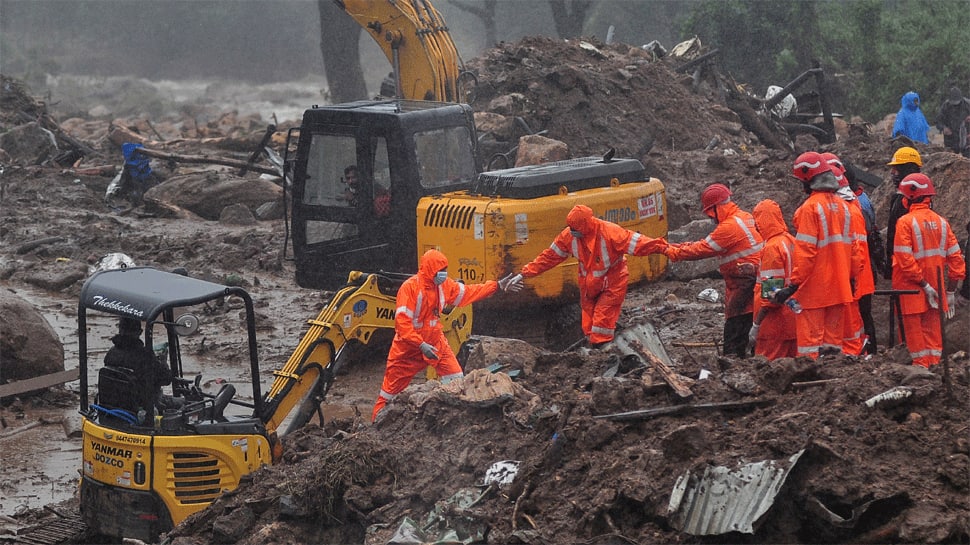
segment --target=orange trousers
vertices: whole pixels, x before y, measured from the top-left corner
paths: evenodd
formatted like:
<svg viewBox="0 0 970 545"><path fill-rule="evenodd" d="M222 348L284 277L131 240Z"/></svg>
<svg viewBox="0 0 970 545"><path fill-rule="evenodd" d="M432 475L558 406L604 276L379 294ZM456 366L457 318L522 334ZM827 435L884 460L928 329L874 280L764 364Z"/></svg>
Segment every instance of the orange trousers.
<svg viewBox="0 0 970 545"><path fill-rule="evenodd" d="M902 318L906 338L901 340L907 347L914 364L929 368L933 365L939 364L941 360L943 344L940 322L939 310L931 308L925 312L914 314L904 314Z"/></svg>
<svg viewBox="0 0 970 545"><path fill-rule="evenodd" d="M588 298L585 294L581 294L580 302L581 310L581 325L583 333L587 336L591 345L612 341L614 337L616 324L619 318L627 290L627 284L625 279L614 286L609 286L595 298Z"/></svg>
<svg viewBox="0 0 970 545"><path fill-rule="evenodd" d="M843 336L843 317L845 313L844 304L812 309L805 309L800 313L796 315L796 334L798 350L798 355L817 359L822 348L835 348L841 351Z"/></svg>
<svg viewBox="0 0 970 545"><path fill-rule="evenodd" d="M861 355L864 344L865 338L864 324L861 316L858 301L844 305L843 328L842 351L844 354L856 356Z"/></svg>
<svg viewBox="0 0 970 545"><path fill-rule="evenodd" d="M433 367L443 383L463 376L463 372L459 363L450 347L445 343L443 347L439 347L439 360L427 360L419 350L415 350L416 354L408 353L408 357L387 360L383 382L372 413L372 422L376 420L377 416L387 403L408 386L415 376L429 366Z"/></svg>

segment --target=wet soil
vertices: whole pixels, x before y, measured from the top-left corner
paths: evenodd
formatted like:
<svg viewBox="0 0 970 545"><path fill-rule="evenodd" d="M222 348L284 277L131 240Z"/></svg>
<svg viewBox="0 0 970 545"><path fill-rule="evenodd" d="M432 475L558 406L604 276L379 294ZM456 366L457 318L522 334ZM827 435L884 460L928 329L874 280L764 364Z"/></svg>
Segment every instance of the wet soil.
<svg viewBox="0 0 970 545"><path fill-rule="evenodd" d="M407 518L424 527L423 540L440 539L445 528L457 529L460 539L493 543L931 543L970 542L970 363L960 345L949 360L950 385L943 385L941 369L926 374L906 364L905 353L888 349L885 301L876 300L882 350L868 361L830 355L817 361L723 358L716 351L723 324L723 305L699 301L696 295L709 286L724 291L720 278L689 279L670 278L630 289L621 323L629 326L648 321L657 329L678 374L693 379L691 400L680 399L644 363L620 361L609 352L565 351L568 335L549 343L493 345L484 353L507 364L497 374L519 371L515 393L491 404L468 402L419 377L373 426L367 421L384 366L379 355L358 361L339 377L324 407L325 418L286 438L284 463L258 471L240 487L173 530L168 543L401 543ZM788 218L803 197L789 175L792 153L762 147L751 133L724 122L725 111L712 88L693 92L683 76L627 46L595 44L598 54L574 43L532 38L495 48L473 62L482 75L476 110L523 116L529 126L568 143L573 156L598 155L610 147L637 158L667 186L672 229L702 217L697 202L701 188L714 181L729 183L741 207L749 210L764 197L777 200ZM191 274L220 281L237 276L258 303L264 387L330 295L296 287L291 264L282 253L285 231L281 221L262 221L248 227L169 215L146 207L121 213L106 206L102 198L111 176L82 174L79 168L10 164L0 178L0 286L28 295L55 322L66 347L68 369L75 364L76 334L70 331L81 281L53 290L49 281L86 269L107 253L124 252L141 265L187 268ZM735 532L707 537L682 530L668 507L677 478L689 472L700 476L706 468L786 459L804 450L766 515L757 521L753 535ZM40 506L71 498L81 445L50 424L0 440L4 450L1 511L24 526L52 515ZM944 194L938 208L955 226L966 224L970 162L930 145L923 150L928 171ZM828 149L887 178L892 142L861 121ZM210 379L240 380L245 371L234 364L240 339L227 334L208 337L205 350L189 344L193 370ZM77 383L68 383L59 398L23 398L0 405L7 427L69 411ZM121 164L120 153L104 137L108 120L72 121L73 135L98 150L83 164ZM161 135L188 139L178 150L199 154L198 125L184 121L184 111L151 122ZM758 402L733 409L708 408L630 420L613 420L609 415L636 410L727 402ZM519 473L509 486L484 486L485 470L502 459L519 461ZM901 384L913 394L896 405L869 408L864 401ZM469 488L477 502L462 509L440 503ZM890 190L884 184L871 192L882 222ZM60 239L18 254L21 244L55 235ZM245 125L258 141L266 122ZM483 356L469 365L468 372L496 361ZM119 123L144 128L144 119L126 118ZM216 167L180 166L170 173ZM483 320L475 333L492 337ZM205 136L222 130L215 121Z"/></svg>

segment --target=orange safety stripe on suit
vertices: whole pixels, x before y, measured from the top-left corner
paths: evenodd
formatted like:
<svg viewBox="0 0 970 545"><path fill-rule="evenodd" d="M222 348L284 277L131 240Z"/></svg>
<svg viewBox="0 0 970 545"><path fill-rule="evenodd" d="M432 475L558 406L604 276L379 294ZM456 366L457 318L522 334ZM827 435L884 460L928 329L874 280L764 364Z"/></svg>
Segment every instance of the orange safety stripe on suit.
<svg viewBox="0 0 970 545"><path fill-rule="evenodd" d="M554 240L552 244L521 269L522 275L527 278L536 276L556 266L571 256L578 260L578 280L583 330L592 344L611 341L626 292L629 274L625 254L644 256L662 252L667 245L665 240L652 238L629 230L611 222L595 218L589 208L583 205L577 205L566 218L583 235L578 238L573 236L569 228L564 229Z"/></svg>
<svg viewBox="0 0 970 545"><path fill-rule="evenodd" d="M930 209L929 204L924 202L911 204L909 212L898 219L893 248L893 289L907 290L920 289L921 281L925 281L935 288L940 295L940 304L947 310L945 286L939 286L937 270L946 266L950 282L956 282L966 277L965 263L958 243L947 220ZM930 308L924 293L921 291L917 294L900 296L900 307L903 314L912 314L924 312Z"/></svg>
<svg viewBox="0 0 970 545"><path fill-rule="evenodd" d="M725 319L753 312L752 300L749 296L753 284L756 280L761 251L764 245L763 237L756 228L752 215L740 209L736 203L731 201L716 205L716 212L719 222L710 235L699 241L670 245L665 253L671 261L697 260L712 257L718 258L720 272L725 281Z"/></svg>
<svg viewBox="0 0 970 545"><path fill-rule="evenodd" d="M496 281L490 281L480 284L463 284L449 278L440 285L434 285L434 275L447 266L447 258L438 250L430 250L421 257L418 273L404 281L396 294L395 335L389 352L382 386L372 416L373 420L387 402L407 387L413 377L428 366L432 366L443 381L462 376L461 368L443 333L439 318L445 306L465 306L493 295L499 289ZM418 347L426 342L436 348L438 355L438 360L427 359Z"/></svg>
<svg viewBox="0 0 970 545"><path fill-rule="evenodd" d="M942 268L946 267L950 282L954 283L966 277L966 266L956 238L946 219L931 210L928 202L911 203L909 212L898 219L894 240L892 289L918 289L920 293L900 296L900 305L906 337L904 341L915 364L929 367L940 362L943 345L940 327L939 310L930 307L926 296L920 287L923 280L935 288L939 295L939 304L945 312L948 308L945 286L941 286L938 277Z"/></svg>
<svg viewBox="0 0 970 545"><path fill-rule="evenodd" d="M752 212L758 230L764 238L764 246L760 255L759 279L754 290L753 312L757 316L763 307L768 309L761 321L755 347L755 354L771 359L796 356L796 328L795 315L786 305L773 303L770 299L762 297L762 282L783 279L779 287L789 286L792 266L792 255L794 248L794 237L788 231L779 204L770 200L765 200L758 203Z"/></svg>
<svg viewBox="0 0 970 545"><path fill-rule="evenodd" d="M804 309L821 308L853 302L850 279L859 277L862 269L862 256L853 242L851 230L851 215L845 202L833 192L814 191L794 213L793 222L796 232L791 283L800 286L794 295Z"/></svg>

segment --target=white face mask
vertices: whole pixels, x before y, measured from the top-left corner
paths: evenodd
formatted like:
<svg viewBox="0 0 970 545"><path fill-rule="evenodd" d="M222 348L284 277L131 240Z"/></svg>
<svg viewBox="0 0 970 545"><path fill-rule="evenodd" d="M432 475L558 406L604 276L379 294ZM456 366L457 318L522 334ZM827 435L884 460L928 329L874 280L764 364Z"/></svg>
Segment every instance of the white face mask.
<svg viewBox="0 0 970 545"><path fill-rule="evenodd" d="M448 276L446 271L440 271L436 273L433 281L435 285L440 285L444 283Z"/></svg>
<svg viewBox="0 0 970 545"><path fill-rule="evenodd" d="M575 238L582 238L583 234L579 231L578 230L570 229L570 231L571 235Z"/></svg>

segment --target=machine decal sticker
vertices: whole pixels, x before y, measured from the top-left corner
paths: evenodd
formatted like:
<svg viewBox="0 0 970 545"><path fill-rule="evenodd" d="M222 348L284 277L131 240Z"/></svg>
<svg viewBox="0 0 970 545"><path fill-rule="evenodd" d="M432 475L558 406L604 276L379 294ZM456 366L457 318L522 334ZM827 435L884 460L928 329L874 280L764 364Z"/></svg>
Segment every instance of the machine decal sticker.
<svg viewBox="0 0 970 545"><path fill-rule="evenodd" d="M643 217L628 207L624 208L620 208L608 209L600 218L613 223L631 222Z"/></svg>
<svg viewBox="0 0 970 545"><path fill-rule="evenodd" d="M484 218L483 214L476 213L473 217L473 221L474 237L475 240L484 240Z"/></svg>
<svg viewBox="0 0 970 545"><path fill-rule="evenodd" d="M359 318L365 314L367 309L367 302L364 300L360 300L355 302L352 308L353 314L354 316Z"/></svg>
<svg viewBox="0 0 970 545"><path fill-rule="evenodd" d="M528 218L526 213L515 214L515 223L516 243L524 243L528 241Z"/></svg>
<svg viewBox="0 0 970 545"><path fill-rule="evenodd" d="M638 199L638 213L639 219L642 219L658 215L657 194L652 194Z"/></svg>

